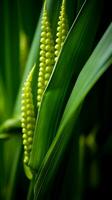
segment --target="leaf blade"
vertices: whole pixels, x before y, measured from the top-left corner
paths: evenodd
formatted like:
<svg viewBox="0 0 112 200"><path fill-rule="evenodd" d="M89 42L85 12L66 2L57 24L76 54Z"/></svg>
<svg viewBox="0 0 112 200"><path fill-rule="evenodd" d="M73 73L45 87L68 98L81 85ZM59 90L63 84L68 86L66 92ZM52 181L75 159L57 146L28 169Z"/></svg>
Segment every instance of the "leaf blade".
<svg viewBox="0 0 112 200"><path fill-rule="evenodd" d="M58 132L49 150L46 155L38 173L36 179L37 181L35 187L35 199L40 199L41 195L44 191L44 188L46 188L53 177L59 164L64 151L67 144L71 136L71 132L75 122L78 116L82 102L87 94L96 82L110 65L111 63L112 65L112 24L111 24L100 42L87 62L81 72L78 78L76 83L69 100L68 102L59 127ZM83 88L82 97L80 94L79 96L80 91L78 93L79 86L85 84L85 79L82 79L82 74L84 75L85 74L87 84L88 83L90 84ZM94 63L95 62L91 63L91 60L96 57L97 66L96 64L94 67ZM88 77L88 69L89 67L89 72L91 72L91 77ZM98 54L97 55L97 51L99 51L102 50L102 53ZM96 70L97 78L94 76L95 72ZM80 99L78 103L77 102L77 98L79 99L80 95ZM102 62L100 62L101 60L102 58ZM92 79L90 78L93 77ZM90 80L91 82L88 81Z"/></svg>

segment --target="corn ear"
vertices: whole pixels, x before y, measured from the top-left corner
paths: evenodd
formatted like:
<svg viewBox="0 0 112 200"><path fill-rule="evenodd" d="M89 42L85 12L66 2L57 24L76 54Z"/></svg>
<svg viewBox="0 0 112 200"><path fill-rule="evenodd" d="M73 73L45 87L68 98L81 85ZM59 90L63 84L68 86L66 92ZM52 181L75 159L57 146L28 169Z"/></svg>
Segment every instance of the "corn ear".
<svg viewBox="0 0 112 200"><path fill-rule="evenodd" d="M57 28L57 32L56 37L57 35L56 39L55 52L55 60L56 62L59 55L59 53L62 47L66 36L68 31L68 25L66 13L65 6L65 0L63 0L62 3L62 4L59 17Z"/></svg>
<svg viewBox="0 0 112 200"><path fill-rule="evenodd" d="M24 164L28 164L30 154L32 146L32 142L34 129L35 125L35 115L33 101L32 93L31 88L32 79L35 66L34 66L30 72L26 80L22 89L22 93L21 108L21 122L22 130L23 136L22 134L24 149Z"/></svg>
<svg viewBox="0 0 112 200"><path fill-rule="evenodd" d="M46 86L49 80L54 64L54 43L49 21L46 8L46 4L45 3L44 7L42 19L41 25L41 29L40 46L40 51L39 68L38 80L37 93L37 107L39 107L41 103L42 97Z"/></svg>

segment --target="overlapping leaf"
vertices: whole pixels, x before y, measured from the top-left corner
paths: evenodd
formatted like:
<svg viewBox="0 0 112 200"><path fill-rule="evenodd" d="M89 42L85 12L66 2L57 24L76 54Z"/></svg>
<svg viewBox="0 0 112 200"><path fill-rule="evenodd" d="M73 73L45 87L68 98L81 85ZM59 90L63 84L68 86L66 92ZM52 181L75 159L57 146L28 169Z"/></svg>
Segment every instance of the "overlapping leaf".
<svg viewBox="0 0 112 200"><path fill-rule="evenodd" d="M77 120L80 109L80 107L89 91L93 87L96 82L106 70L112 63L112 24L111 24L101 40L80 73L72 92L64 112L58 131L56 136L50 148L45 157L45 158L37 175L37 180L35 188L35 200L41 198L41 195L44 191L50 180L52 179L56 172L56 170L59 165L62 156L68 142L71 136L72 130L76 121Z"/></svg>
<svg viewBox="0 0 112 200"><path fill-rule="evenodd" d="M30 165L33 169L37 169L41 162L56 132L63 110L63 108L67 99L67 94L69 86L74 74L74 80L75 80L80 70L84 64L90 54L98 26L102 8L101 4L100 6L100 1L92 0L94 1L86 1L81 10L78 16L74 22L71 28L67 37L59 58L55 66L54 72L52 76L48 86L45 92L39 114L38 114L33 143L32 152L31 154Z"/></svg>

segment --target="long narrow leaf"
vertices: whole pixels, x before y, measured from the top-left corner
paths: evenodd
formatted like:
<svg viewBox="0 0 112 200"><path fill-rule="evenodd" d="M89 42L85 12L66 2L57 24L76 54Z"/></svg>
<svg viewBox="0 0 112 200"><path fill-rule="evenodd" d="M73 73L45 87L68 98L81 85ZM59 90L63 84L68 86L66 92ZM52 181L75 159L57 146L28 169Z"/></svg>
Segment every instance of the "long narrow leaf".
<svg viewBox="0 0 112 200"><path fill-rule="evenodd" d="M19 58L19 25L18 10L18 6L17 1L14 1L12 5L11 6L10 1L4 1L2 0L0 4L1 14L1 28L0 39L1 43L0 60L0 70L2 73L1 79L3 79L4 85L4 95L6 95L5 100L6 106L5 104L6 108L5 112L7 113L7 116L10 116L11 114L16 97L20 81L20 77Z"/></svg>
<svg viewBox="0 0 112 200"><path fill-rule="evenodd" d="M62 118L58 132L50 148L45 157L38 174L37 174L35 190L35 200L40 199L41 195L44 191L49 182L53 177L53 175L55 175L57 167L58 167L62 156L68 142L71 136L72 130L73 127L76 122L76 120L78 117L78 113L80 113L76 111L80 111L80 107L86 96L90 90L102 75L108 68L112 63L112 24L111 24L101 40L89 59L83 68L77 80L68 102Z"/></svg>

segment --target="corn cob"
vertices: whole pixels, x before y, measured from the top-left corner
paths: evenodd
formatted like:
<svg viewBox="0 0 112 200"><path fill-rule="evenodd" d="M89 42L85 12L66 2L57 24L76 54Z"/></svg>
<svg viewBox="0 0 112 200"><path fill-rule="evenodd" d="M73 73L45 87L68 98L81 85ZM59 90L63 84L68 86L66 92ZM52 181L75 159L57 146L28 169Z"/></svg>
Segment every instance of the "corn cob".
<svg viewBox="0 0 112 200"><path fill-rule="evenodd" d="M46 86L49 80L54 64L54 45L53 38L52 34L48 17L46 7L46 5L44 5L43 16L42 15L41 30L40 47L40 57L39 62L40 60L39 67L38 81L37 90L37 107L39 107L41 103L42 97Z"/></svg>
<svg viewBox="0 0 112 200"><path fill-rule="evenodd" d="M23 136L22 134L24 149L24 163L27 164L28 164L30 154L32 146L32 141L33 135L35 124L35 115L34 110L33 99L32 95L31 86L32 78L35 66L34 66L28 76L26 80L22 89L22 96L21 105L22 103L21 110L21 116L22 114L21 123L22 128Z"/></svg>
<svg viewBox="0 0 112 200"><path fill-rule="evenodd" d="M57 61L59 54L60 51L62 47L66 36L68 31L68 25L66 13L65 8L65 0L62 1L62 2L59 18L57 28L56 40L55 51L55 61Z"/></svg>

